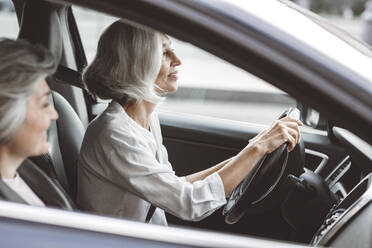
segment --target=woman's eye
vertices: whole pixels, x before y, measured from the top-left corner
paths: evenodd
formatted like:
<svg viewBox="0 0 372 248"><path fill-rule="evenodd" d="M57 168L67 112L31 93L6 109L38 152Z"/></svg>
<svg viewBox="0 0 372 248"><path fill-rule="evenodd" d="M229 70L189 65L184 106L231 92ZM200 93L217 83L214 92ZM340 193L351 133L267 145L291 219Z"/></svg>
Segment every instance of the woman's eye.
<svg viewBox="0 0 372 248"><path fill-rule="evenodd" d="M48 102L45 103L41 106L44 108L48 108L50 105L50 103Z"/></svg>

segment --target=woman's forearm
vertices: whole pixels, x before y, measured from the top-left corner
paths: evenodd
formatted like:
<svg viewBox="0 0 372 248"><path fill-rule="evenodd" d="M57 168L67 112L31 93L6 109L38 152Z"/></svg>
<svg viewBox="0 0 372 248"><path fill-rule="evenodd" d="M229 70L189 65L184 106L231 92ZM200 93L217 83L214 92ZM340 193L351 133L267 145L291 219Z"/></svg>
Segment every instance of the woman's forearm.
<svg viewBox="0 0 372 248"><path fill-rule="evenodd" d="M262 148L255 144L253 145L249 145L242 150L238 155L231 159L222 167L218 171L218 172L223 182L225 192L225 196L228 197L231 193L235 187L237 187L240 182L246 177L253 167L265 153L265 152Z"/></svg>
<svg viewBox="0 0 372 248"><path fill-rule="evenodd" d="M231 193L248 174L259 160L266 154L273 152L277 147L286 142L288 143L288 151L293 150L300 138L300 133L299 126L303 125L301 121L289 117L285 117L279 120L278 120L268 129L262 131L253 139L251 139L249 144L236 156L224 161L217 165L206 170L190 175L186 177L187 181L192 182L199 180L202 180L211 174L217 172L222 180L225 192L225 196L228 197Z"/></svg>
<svg viewBox="0 0 372 248"><path fill-rule="evenodd" d="M230 161L235 157L232 157L228 159L223 161L220 163L214 166L199 172L186 176L186 180L191 183L195 182L196 181L205 179L207 177L215 172L219 171L222 167L223 167Z"/></svg>
<svg viewBox="0 0 372 248"><path fill-rule="evenodd" d="M247 176L249 172L257 162L264 154L261 148L257 145L247 145L239 154L224 161L214 166L202 171L186 176L186 180L191 183L200 180L204 179L215 172L218 172L222 180L224 187L226 197L230 195L233 189Z"/></svg>

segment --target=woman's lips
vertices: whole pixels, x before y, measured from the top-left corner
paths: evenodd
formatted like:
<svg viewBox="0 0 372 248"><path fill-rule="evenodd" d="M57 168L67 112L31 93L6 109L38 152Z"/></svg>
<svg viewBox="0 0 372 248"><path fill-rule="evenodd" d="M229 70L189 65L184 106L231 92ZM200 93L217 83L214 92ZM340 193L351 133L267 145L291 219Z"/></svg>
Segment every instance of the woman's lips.
<svg viewBox="0 0 372 248"><path fill-rule="evenodd" d="M178 74L177 76L178 72L179 71L174 71L176 72L173 72L169 74L168 73L168 78L174 79L177 80L178 78Z"/></svg>

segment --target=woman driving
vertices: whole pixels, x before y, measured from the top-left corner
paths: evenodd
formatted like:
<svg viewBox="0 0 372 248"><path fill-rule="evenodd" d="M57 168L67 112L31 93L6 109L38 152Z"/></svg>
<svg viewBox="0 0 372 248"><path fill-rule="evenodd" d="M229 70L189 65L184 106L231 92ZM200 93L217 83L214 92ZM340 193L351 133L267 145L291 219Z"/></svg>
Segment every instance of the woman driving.
<svg viewBox="0 0 372 248"><path fill-rule="evenodd" d="M299 126L303 124L297 120L287 117L277 121L271 128L263 131L235 156L205 170L179 178L174 172L168 160L167 150L162 143L162 136L158 117L155 110L158 103L164 100L164 93L176 92L178 76L177 67L182 64L172 48L170 39L164 34L147 30L117 21L107 28L100 38L96 56L84 73L83 79L89 91L99 98L112 100L106 110L90 123L86 132L80 153L78 175L78 204L85 210L122 217L128 219L165 225L167 224L164 211L183 219L196 221L205 218L226 203L226 198L246 176L263 155L271 152L285 142L289 143L288 149L292 150L298 142L300 137ZM156 207L155 214L150 214L152 205Z"/></svg>

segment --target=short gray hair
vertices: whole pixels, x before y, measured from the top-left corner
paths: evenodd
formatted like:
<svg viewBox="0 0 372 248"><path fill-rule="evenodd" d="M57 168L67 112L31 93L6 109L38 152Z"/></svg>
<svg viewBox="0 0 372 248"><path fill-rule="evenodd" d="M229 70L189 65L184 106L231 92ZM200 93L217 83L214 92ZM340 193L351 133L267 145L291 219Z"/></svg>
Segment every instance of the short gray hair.
<svg viewBox="0 0 372 248"><path fill-rule="evenodd" d="M83 75L83 80L89 92L102 99L112 99L117 101L122 104L130 102L138 102L144 100L154 103L160 102L163 98L158 95L155 90L155 81L160 70L162 55L162 46L161 37L159 33L146 29L119 21L116 21L107 28L101 36L98 44L96 56L91 64L86 69Z"/></svg>
<svg viewBox="0 0 372 248"><path fill-rule="evenodd" d="M53 57L49 51L39 46L34 46L25 41L21 40L0 39L0 145L6 144L11 140L12 136L20 127L26 118L28 99L32 94L37 82L55 72L56 64Z"/></svg>

